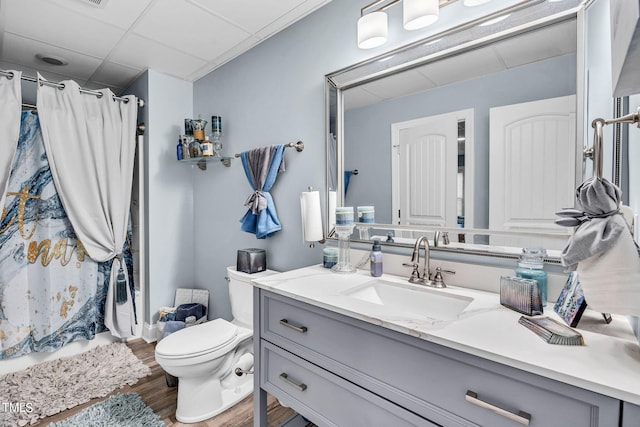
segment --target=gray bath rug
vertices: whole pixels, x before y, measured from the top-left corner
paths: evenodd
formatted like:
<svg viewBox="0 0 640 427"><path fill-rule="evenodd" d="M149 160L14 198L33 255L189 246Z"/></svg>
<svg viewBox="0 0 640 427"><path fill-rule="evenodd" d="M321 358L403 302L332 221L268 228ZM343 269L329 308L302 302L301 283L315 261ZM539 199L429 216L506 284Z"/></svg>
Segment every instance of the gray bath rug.
<svg viewBox="0 0 640 427"><path fill-rule="evenodd" d="M30 367L24 370L0 376L0 426L23 426L37 423L42 418L53 415L98 397L104 397L113 391L126 385L134 385L139 379L151 374L150 368L137 358L124 343L111 343L71 357L48 361Z"/></svg>
<svg viewBox="0 0 640 427"><path fill-rule="evenodd" d="M137 393L129 392L130 393L117 394L110 397L87 408L64 420L49 424L48 427L85 427L89 426L94 427L165 427L164 422L144 403L142 399Z"/></svg>

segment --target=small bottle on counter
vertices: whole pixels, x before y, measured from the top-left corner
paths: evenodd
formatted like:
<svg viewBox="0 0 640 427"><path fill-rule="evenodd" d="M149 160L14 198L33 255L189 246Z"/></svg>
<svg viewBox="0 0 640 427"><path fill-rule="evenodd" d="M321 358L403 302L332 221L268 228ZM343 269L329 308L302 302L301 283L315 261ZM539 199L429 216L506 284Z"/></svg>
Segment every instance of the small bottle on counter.
<svg viewBox="0 0 640 427"><path fill-rule="evenodd" d="M539 290L543 306L546 306L547 298L547 274L543 268L544 257L546 256L546 250L543 248L524 248L518 262L518 267L516 270L516 276L528 279L536 280Z"/></svg>
<svg viewBox="0 0 640 427"><path fill-rule="evenodd" d="M370 256L370 272L373 277L380 277L383 272L383 262L380 241L376 239L374 242Z"/></svg>
<svg viewBox="0 0 640 427"><path fill-rule="evenodd" d="M184 156L182 143L182 139L179 135L178 143L176 147L176 151L177 159L178 161L183 160Z"/></svg>

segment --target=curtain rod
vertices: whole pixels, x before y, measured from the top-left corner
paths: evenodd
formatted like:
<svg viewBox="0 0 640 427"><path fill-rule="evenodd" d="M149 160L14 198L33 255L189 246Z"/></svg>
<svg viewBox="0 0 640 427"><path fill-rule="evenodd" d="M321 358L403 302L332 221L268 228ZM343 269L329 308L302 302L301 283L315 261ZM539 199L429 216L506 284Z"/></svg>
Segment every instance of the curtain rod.
<svg viewBox="0 0 640 427"><path fill-rule="evenodd" d="M65 87L64 83L59 83L43 80L39 83L59 88L61 89ZM101 92L93 90L88 89L80 88L80 93L91 94L99 97L103 95ZM21 80L37 83L40 81L37 78L25 75L21 75ZM5 76L9 79L11 79L15 76L13 72L9 71L0 70L0 74ZM127 103L129 100L126 98L114 96L113 99ZM136 97L139 107L144 107L144 100Z"/></svg>

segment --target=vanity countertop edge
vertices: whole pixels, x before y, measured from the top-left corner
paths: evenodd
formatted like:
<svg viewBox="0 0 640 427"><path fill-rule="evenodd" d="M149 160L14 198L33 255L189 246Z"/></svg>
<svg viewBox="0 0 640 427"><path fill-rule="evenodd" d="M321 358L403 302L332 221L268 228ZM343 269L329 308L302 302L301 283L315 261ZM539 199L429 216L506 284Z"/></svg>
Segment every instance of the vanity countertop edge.
<svg viewBox="0 0 640 427"><path fill-rule="evenodd" d="M252 280L254 286L292 299L466 353L634 404L640 406L640 346L625 316L614 315L613 323L605 325L600 314L587 309L576 329L584 336L585 346L565 346L548 344L535 334L518 323L521 314L500 305L498 294L459 287L450 287L434 291L473 297L473 301L455 320L442 322L424 321L414 316L387 315L383 310L371 304L355 302L341 295L341 291L373 280L368 271L360 270L353 274L337 274L319 265L315 265ZM401 284L407 280L397 276L383 274L379 279ZM544 310L544 315L562 322L553 309L553 304L549 303Z"/></svg>

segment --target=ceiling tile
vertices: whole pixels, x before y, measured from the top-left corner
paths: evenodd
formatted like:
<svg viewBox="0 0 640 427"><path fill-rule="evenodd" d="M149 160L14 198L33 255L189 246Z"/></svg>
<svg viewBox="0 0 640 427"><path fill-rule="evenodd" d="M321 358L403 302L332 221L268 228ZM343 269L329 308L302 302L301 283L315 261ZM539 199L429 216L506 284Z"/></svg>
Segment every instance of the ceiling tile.
<svg viewBox="0 0 640 427"><path fill-rule="evenodd" d="M289 11L305 3L305 0L289 0L267 1L243 0L188 0L189 2L197 5L204 9L229 21L251 33L256 33L270 23L284 15Z"/></svg>
<svg viewBox="0 0 640 427"><path fill-rule="evenodd" d="M32 40L9 33L5 33L2 44L2 60L11 62L39 70L48 71L68 76L72 78L86 80L93 74L100 64L101 60L75 52ZM70 65L56 66L45 63L37 59L35 55L42 52L67 59Z"/></svg>
<svg viewBox="0 0 640 427"><path fill-rule="evenodd" d="M346 111L353 109L376 103L381 101L381 98L364 89L363 86L358 86L353 88L349 89L344 92L344 107Z"/></svg>
<svg viewBox="0 0 640 427"><path fill-rule="evenodd" d="M145 68L132 68L112 62L104 62L100 68L95 72L91 78L91 81L100 84L108 84L115 87L124 88L130 84Z"/></svg>
<svg viewBox="0 0 640 427"><path fill-rule="evenodd" d="M235 58L259 43L261 40L255 36L251 36L244 40L227 51L219 55L200 69L188 77L189 80L194 81L204 76L216 68Z"/></svg>
<svg viewBox="0 0 640 427"><path fill-rule="evenodd" d="M325 4L329 3L332 0L307 0L302 4L281 16L269 24L260 29L256 34L258 36L264 39L274 34L305 16Z"/></svg>
<svg viewBox="0 0 640 427"><path fill-rule="evenodd" d="M90 4L85 0L47 0L45 1L51 2L84 15L122 29L129 29L153 0L109 0L104 3L104 7L97 7ZM23 2L25 0L11 0ZM40 0L41 3L45 0Z"/></svg>
<svg viewBox="0 0 640 427"><path fill-rule="evenodd" d="M247 32L183 0L158 0L134 27L133 32L205 60L209 61L228 50L233 46L251 35Z"/></svg>
<svg viewBox="0 0 640 427"><path fill-rule="evenodd" d="M3 0L3 14L14 17L28 17L28 19L10 19L5 22L5 31L43 42L49 43L54 40L56 45L63 46L67 49L96 57L103 58L107 55L124 34L123 30L88 17L40 0Z"/></svg>
<svg viewBox="0 0 640 427"><path fill-rule="evenodd" d="M526 33L516 37L507 39L501 42L495 44L494 48L498 54L502 57L505 63L509 68L577 51L577 30L575 21L570 21L540 30Z"/></svg>
<svg viewBox="0 0 640 427"><path fill-rule="evenodd" d="M466 53L461 55L457 55L439 60L419 68L418 70L438 85L442 85L477 77L493 72L506 69L503 63L498 57L491 47L484 47ZM473 63L473 67L468 66Z"/></svg>
<svg viewBox="0 0 640 427"><path fill-rule="evenodd" d="M205 61L200 59L134 34L130 34L117 46L110 57L110 61L132 68L141 69L153 69L184 79L189 75L193 73L205 65Z"/></svg>
<svg viewBox="0 0 640 427"><path fill-rule="evenodd" d="M380 98L387 99L403 96L407 94L414 93L432 88L436 85L424 75L417 71L412 69L398 74L394 74L383 79L379 79L363 86L366 90L379 96Z"/></svg>

